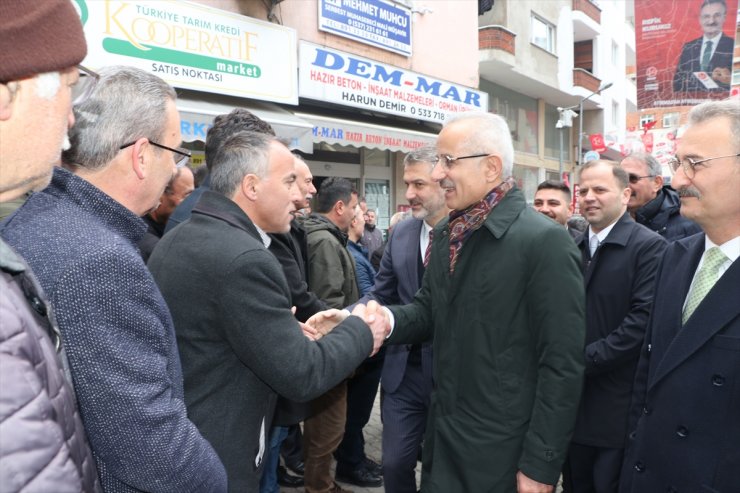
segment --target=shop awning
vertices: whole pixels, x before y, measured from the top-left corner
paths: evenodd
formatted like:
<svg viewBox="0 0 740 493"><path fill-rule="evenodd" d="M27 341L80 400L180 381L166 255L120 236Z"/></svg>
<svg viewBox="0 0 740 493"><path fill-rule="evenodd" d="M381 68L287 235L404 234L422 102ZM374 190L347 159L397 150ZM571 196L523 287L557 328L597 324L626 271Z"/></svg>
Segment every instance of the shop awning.
<svg viewBox="0 0 740 493"><path fill-rule="evenodd" d="M433 145L436 141L435 134L359 122L296 112L294 115L313 124L313 130L310 135L313 143L321 143L336 144L348 146L374 148L393 151L408 152L425 145Z"/></svg>
<svg viewBox="0 0 740 493"><path fill-rule="evenodd" d="M181 118L181 128L182 138L184 142L205 141L208 128L212 125L214 117L223 114L227 114L237 107L246 109L270 124L279 138L285 140L289 148L311 153L313 149L311 134L313 128L313 124L303 120L290 112L270 103L210 94L200 94L196 96L188 93L178 96L177 105Z"/></svg>

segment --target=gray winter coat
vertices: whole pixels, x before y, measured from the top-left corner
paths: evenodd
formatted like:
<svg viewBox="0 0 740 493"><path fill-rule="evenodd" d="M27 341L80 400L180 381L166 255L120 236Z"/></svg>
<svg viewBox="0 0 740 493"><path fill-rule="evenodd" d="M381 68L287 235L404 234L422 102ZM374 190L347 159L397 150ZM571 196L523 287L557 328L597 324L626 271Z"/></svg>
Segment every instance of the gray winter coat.
<svg viewBox="0 0 740 493"><path fill-rule="evenodd" d="M94 492L101 491L94 462L92 458L83 426L79 416L73 391L67 382L54 346L60 344L60 335L40 288L25 262L6 244L0 239L0 492Z"/></svg>

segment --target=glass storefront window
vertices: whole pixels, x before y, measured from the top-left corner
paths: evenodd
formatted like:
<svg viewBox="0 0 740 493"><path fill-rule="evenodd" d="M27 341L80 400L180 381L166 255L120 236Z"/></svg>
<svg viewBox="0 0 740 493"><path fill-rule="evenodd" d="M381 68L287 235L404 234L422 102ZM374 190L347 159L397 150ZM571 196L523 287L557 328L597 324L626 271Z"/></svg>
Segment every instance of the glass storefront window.
<svg viewBox="0 0 740 493"><path fill-rule="evenodd" d="M390 203L390 185L388 180L374 180L366 179L365 184L365 198L368 208L376 210L377 214L377 219L376 226L385 232L388 228L391 214Z"/></svg>

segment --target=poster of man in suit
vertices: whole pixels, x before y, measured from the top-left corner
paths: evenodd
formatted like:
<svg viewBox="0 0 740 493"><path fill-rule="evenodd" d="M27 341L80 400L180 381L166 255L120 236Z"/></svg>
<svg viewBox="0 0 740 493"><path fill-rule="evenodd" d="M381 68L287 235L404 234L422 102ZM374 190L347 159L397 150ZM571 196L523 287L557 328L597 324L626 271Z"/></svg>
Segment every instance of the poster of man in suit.
<svg viewBox="0 0 740 493"><path fill-rule="evenodd" d="M732 80L737 10L738 0L647 0L635 3L635 17L638 108L697 104L708 99L723 99L728 97Z"/></svg>

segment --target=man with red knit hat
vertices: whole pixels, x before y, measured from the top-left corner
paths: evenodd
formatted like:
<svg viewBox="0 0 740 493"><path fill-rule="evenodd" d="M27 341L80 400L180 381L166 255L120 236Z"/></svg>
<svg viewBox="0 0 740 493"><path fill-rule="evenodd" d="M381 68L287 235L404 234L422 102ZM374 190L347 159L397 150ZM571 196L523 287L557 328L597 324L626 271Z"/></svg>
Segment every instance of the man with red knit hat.
<svg viewBox="0 0 740 493"><path fill-rule="evenodd" d="M77 408L74 392L65 376L69 374L58 327L50 307L27 264L10 246L0 239L0 386L0 488L4 491L101 491L97 474ZM49 183L54 165L59 162L62 149L67 143L67 132L74 122L71 104L74 90L82 87L77 66L85 57L87 50L80 20L69 0L46 0L39 2L0 1L0 203L17 199L28 192L42 189Z"/></svg>

